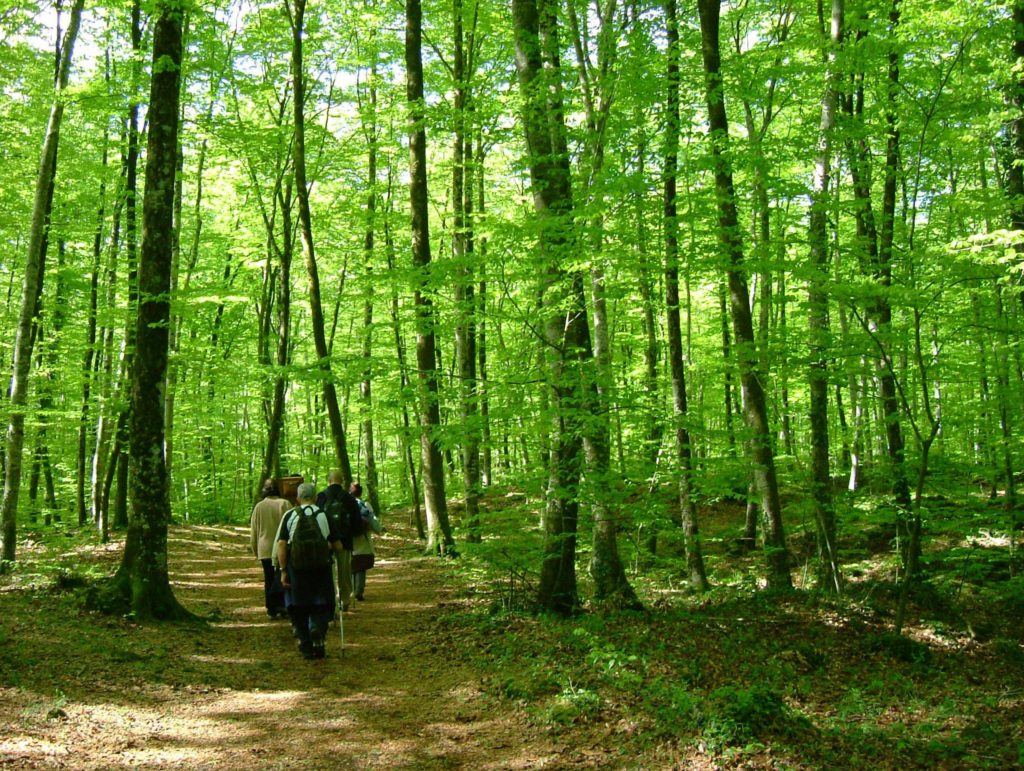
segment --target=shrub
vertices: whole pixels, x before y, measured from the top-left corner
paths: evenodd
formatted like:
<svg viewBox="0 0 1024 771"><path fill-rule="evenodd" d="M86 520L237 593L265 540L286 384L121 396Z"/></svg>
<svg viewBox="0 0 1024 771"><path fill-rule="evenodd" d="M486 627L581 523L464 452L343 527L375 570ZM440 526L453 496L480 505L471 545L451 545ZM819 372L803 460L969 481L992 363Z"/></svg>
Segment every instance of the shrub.
<svg viewBox="0 0 1024 771"><path fill-rule="evenodd" d="M755 685L746 689L733 686L725 686L712 692L708 700L707 715L703 721L701 739L708 751L717 752L727 747L744 745L772 732L790 733L795 723L804 722L791 713L779 693L762 685Z"/></svg>

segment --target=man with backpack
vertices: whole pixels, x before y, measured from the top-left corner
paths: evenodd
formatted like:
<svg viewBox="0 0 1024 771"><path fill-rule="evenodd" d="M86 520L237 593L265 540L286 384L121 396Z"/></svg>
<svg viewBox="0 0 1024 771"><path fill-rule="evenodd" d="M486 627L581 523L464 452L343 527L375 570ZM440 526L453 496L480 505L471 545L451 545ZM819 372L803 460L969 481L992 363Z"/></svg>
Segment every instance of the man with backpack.
<svg viewBox="0 0 1024 771"><path fill-rule="evenodd" d="M337 578L338 600L341 611L348 611L353 591L353 582L351 564L354 537L361 531L362 517L358 503L343 486L343 475L340 469L331 469L328 474L328 487L317 495L317 504L327 515L332 527L337 529L340 537L342 550L337 561Z"/></svg>
<svg viewBox="0 0 1024 771"><path fill-rule="evenodd" d="M297 494L299 505L284 514L277 537L277 551L285 594L285 605L289 612L299 643L300 652L306 660L324 658L326 632L334 613L334 594L331 573L331 553L342 553L341 536L315 501L316 487L309 482L298 486Z"/></svg>

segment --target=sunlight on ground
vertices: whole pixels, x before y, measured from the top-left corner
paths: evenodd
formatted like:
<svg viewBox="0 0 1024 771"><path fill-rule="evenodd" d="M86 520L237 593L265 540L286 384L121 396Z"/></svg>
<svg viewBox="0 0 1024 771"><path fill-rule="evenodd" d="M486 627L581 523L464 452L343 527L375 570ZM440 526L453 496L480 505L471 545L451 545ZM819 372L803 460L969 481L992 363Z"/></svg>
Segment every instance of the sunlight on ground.
<svg viewBox="0 0 1024 771"><path fill-rule="evenodd" d="M186 657L186 660L197 661L195 662L230 665L244 665L248 666L264 664L264 659L252 658L235 658L223 656L193 654Z"/></svg>
<svg viewBox="0 0 1024 771"><path fill-rule="evenodd" d="M0 740L0 765L14 764L24 760L39 763L46 761L64 762L71 752L64 745L38 738L23 735Z"/></svg>
<svg viewBox="0 0 1024 771"><path fill-rule="evenodd" d="M968 548L977 547L999 549L1009 549L1010 541L1009 537L1005 535L995 535L988 531L979 531L978 533L960 542L961 548Z"/></svg>
<svg viewBox="0 0 1024 771"><path fill-rule="evenodd" d="M246 589L252 586L253 581L223 581L219 582L213 581L182 581L172 576L172 583L175 589L180 588L203 590L219 590L226 587L231 588Z"/></svg>
<svg viewBox="0 0 1024 771"><path fill-rule="evenodd" d="M186 688L154 708L108 703L66 703L58 720L47 715L52 701L34 693L8 691L22 703L27 701L34 706L22 711L19 733L0 740L0 767L73 766L76 749L91 745L97 736L117 736L101 750L91 747L89 767L209 767L223 759L222 753L229 748L236 752L258 744L279 723L282 714L303 716L308 710L310 694L302 691L230 692L209 699ZM353 722L346 716L300 721L317 731L351 729ZM230 661L215 657L192 657L223 663L253 663L249 660ZM57 733L51 740L32 735L52 731ZM245 716L263 717L259 722L242 723ZM175 704L193 708L178 711ZM1 720L0 728L10 730Z"/></svg>

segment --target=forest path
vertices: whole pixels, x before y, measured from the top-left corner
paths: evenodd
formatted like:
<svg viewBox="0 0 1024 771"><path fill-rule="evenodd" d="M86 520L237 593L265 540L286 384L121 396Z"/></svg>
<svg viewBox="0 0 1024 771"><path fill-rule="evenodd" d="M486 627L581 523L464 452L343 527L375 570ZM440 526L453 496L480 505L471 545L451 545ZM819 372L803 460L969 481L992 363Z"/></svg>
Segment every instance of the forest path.
<svg viewBox="0 0 1024 771"><path fill-rule="evenodd" d="M33 678L32 692L0 690L0 768L98 768L307 769L332 768L499 769L565 767L543 733L478 689L479 673L457 651L430 640L427 622L436 611L444 574L437 560L415 556L414 544L400 533L376 537L377 566L368 573L366 599L345 615L345 647L342 653L337 624L331 624L325 661L302 660L287 621L269 621L262 605L262 572L248 550L248 528L189 526L172 529L170 549L171 576L176 595L186 608L217 619L206 628L177 624L128 627L114 620L95 621L90 613L84 625L98 623L100 636L113 635L103 646L124 645L92 666L86 661L59 663L40 650L41 658L56 670L51 678ZM47 688L60 689L63 717L44 719L45 706L25 710L26 698L43 698ZM87 642L88 629L80 628L54 650L64 654Z"/></svg>

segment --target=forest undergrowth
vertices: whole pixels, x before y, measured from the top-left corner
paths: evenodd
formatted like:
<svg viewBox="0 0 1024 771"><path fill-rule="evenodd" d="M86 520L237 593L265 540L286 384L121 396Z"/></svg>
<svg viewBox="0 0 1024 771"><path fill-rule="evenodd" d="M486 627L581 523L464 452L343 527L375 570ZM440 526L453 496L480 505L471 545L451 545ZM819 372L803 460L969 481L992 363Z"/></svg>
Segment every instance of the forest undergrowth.
<svg viewBox="0 0 1024 771"><path fill-rule="evenodd" d="M622 544L645 611L624 612L586 607L573 619L538 616L529 610L537 534L529 532L462 545L459 559L440 561L424 556L396 511L379 545L380 567L371 573L368 601L346 616L346 650L330 637L328 661L318 668L298 658L285 626L262 617L259 568L246 552L247 532L236 524L189 524L172 527L171 577L179 600L206 620L199 624L147 625L87 609L96 586L115 569L121 544L98 545L92 534L72 528L24 529L18 567L0 580L0 768L212 767L320 768L343 761L360 768L1004 768L1024 766L1024 579L1010 576L1006 543L977 524L992 519L995 504L980 500L930 499L922 578L914 591L906 634L893 635L897 549L884 537L888 514L883 507L845 511L842 545L847 592L837 599L803 588L783 595L758 589L759 552L745 553L738 544L743 505L725 500L703 509L704 542L714 588L702 596L685 590L675 532L661 530L653 554L649 534L623 529ZM530 504L518 494L488 497L484 525L501 533L500 522ZM805 522L789 522L798 585L811 580ZM581 564L582 595L589 590Z"/></svg>

